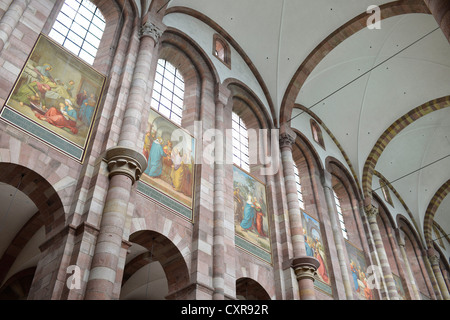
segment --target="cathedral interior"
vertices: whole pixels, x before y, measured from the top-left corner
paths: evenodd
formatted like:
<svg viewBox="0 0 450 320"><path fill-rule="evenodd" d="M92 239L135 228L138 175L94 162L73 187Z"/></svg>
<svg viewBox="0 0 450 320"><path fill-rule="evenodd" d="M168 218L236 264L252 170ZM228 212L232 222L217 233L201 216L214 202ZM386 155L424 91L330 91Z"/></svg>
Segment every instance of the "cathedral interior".
<svg viewBox="0 0 450 320"><path fill-rule="evenodd" d="M278 0L0 0L0 296L0 300L450 300L450 0Z"/></svg>

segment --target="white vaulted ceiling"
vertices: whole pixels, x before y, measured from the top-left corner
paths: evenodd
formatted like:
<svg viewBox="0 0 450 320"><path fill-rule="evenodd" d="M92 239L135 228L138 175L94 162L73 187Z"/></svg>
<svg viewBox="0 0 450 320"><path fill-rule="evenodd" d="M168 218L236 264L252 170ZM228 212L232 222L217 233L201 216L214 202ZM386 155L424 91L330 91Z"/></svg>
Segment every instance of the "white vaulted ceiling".
<svg viewBox="0 0 450 320"><path fill-rule="evenodd" d="M440 29L433 32L439 26L431 14L416 13L399 15L381 20L381 30L372 30L365 28L349 37L325 56L309 75L298 94L296 102L308 108L321 119L335 137L348 157L358 179L362 183L362 170L369 154L382 133L399 118L415 108L429 101L450 95L450 46ZM370 5L383 5L392 1L354 0L322 0L318 1L302 0L226 0L171 0L167 6L172 10L182 6L202 14L213 21L236 42L255 67L269 93L268 100L273 103L277 123L279 124L283 98L295 73L313 50L332 33L352 19L366 12ZM404 129L384 150L375 168L389 181L395 181L394 186L407 205L418 225L422 230L425 211L432 197L442 184L450 178L450 156L429 166L429 164L450 154L449 110L442 110L426 116ZM445 199L434 218L446 232L450 233L449 201ZM191 30L187 18L185 29L180 19L174 25L183 30ZM300 126L299 131L311 130ZM186 33L193 38L197 35ZM204 43L213 43L208 39ZM211 48L204 48L207 53Z"/></svg>

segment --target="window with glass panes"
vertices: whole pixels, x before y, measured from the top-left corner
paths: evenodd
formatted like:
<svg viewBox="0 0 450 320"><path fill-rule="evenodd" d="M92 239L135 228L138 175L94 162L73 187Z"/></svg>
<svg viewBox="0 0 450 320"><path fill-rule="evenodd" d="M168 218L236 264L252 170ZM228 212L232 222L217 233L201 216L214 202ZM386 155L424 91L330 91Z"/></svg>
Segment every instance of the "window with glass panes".
<svg viewBox="0 0 450 320"><path fill-rule="evenodd" d="M90 0L66 0L63 5L50 31L49 36L71 52L92 65L96 56L99 44L103 34L105 26L105 20L99 9Z"/></svg>
<svg viewBox="0 0 450 320"><path fill-rule="evenodd" d="M240 117L233 111L232 118L233 145L233 162L244 170L249 171L249 145L248 132L246 127L244 123Z"/></svg>
<svg viewBox="0 0 450 320"><path fill-rule="evenodd" d="M340 201L337 195L333 189L333 194L335 199L336 209L338 213L338 217L340 225L344 238L348 240L348 235L345 224L344 219L342 212Z"/></svg>
<svg viewBox="0 0 450 320"><path fill-rule="evenodd" d="M300 208L304 209L304 205L302 191L300 179L299 172L297 167L295 163L294 164L294 170L296 183L298 199L299 200Z"/></svg>
<svg viewBox="0 0 450 320"><path fill-rule="evenodd" d="M158 111L163 115L177 124L181 125L182 114L183 110L184 88L184 79L177 69L167 61L163 59L159 59L155 75L151 105L152 108Z"/></svg>

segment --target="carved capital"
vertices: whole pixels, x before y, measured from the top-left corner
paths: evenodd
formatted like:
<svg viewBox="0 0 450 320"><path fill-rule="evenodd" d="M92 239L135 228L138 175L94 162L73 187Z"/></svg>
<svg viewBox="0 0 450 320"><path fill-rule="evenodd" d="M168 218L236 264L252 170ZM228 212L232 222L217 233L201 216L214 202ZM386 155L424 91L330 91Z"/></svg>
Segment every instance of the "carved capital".
<svg viewBox="0 0 450 320"><path fill-rule="evenodd" d="M152 37L155 41L156 44L164 31L162 30L154 24L148 21L143 25L142 25L139 31L139 38L141 38L147 36Z"/></svg>
<svg viewBox="0 0 450 320"><path fill-rule="evenodd" d="M308 279L314 281L317 274L317 269L319 268L320 264L320 263L316 258L308 256L293 259L292 263L291 265L294 270L296 277L298 281L305 279Z"/></svg>
<svg viewBox="0 0 450 320"><path fill-rule="evenodd" d="M370 204L364 207L365 212L369 220L370 219L376 219L378 212L378 208Z"/></svg>
<svg viewBox="0 0 450 320"><path fill-rule="evenodd" d="M107 150L105 158L108 167L109 173L110 178L115 175L126 175L131 179L133 184L138 181L143 172L147 166L147 162L145 157L140 153L132 149L125 147L121 147L117 146Z"/></svg>
<svg viewBox="0 0 450 320"><path fill-rule="evenodd" d="M281 133L280 135L279 142L280 148L287 147L291 149L292 149L292 146L295 142L295 137L292 136L292 135L285 133Z"/></svg>

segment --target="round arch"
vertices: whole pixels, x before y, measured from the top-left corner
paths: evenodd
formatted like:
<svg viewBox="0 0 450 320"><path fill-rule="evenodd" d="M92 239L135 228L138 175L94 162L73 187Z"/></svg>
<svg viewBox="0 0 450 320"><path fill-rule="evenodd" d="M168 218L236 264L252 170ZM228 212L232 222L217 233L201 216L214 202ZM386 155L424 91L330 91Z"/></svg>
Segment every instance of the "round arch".
<svg viewBox="0 0 450 320"><path fill-rule="evenodd" d="M269 295L262 285L256 281L250 278L244 277L236 280L236 295L237 299L242 300L271 300Z"/></svg>
<svg viewBox="0 0 450 320"><path fill-rule="evenodd" d="M367 21L369 17L368 13L364 12L349 21L334 31L315 48L303 62L297 70L289 83L282 100L279 120L281 125L284 123L289 123L298 94L309 76L315 68L325 57L329 53L341 43L359 31L367 27ZM411 13L422 13L431 14L424 1L420 0L413 0L407 2L399 0L388 3L380 6L381 15L381 19L386 19L394 16Z"/></svg>
<svg viewBox="0 0 450 320"><path fill-rule="evenodd" d="M167 294L166 299L181 299L183 294L182 289L186 288L190 283L190 278L187 264L182 254L173 242L162 234L155 231L143 230L130 234L129 241L146 249L144 252L140 253L129 261L125 266L122 286L140 269L154 262L158 262L164 273L167 283Z"/></svg>

